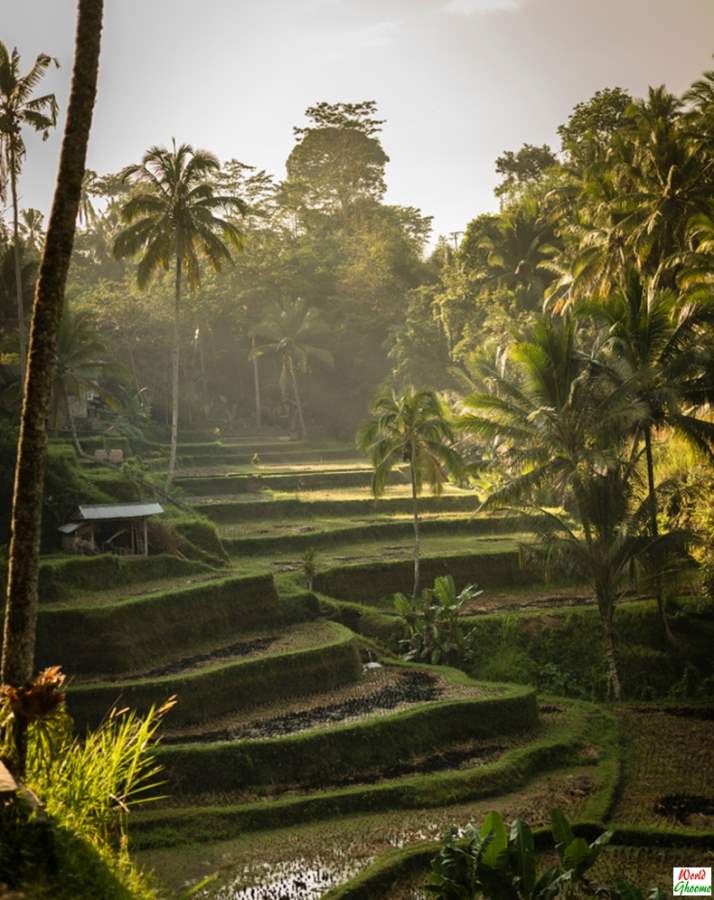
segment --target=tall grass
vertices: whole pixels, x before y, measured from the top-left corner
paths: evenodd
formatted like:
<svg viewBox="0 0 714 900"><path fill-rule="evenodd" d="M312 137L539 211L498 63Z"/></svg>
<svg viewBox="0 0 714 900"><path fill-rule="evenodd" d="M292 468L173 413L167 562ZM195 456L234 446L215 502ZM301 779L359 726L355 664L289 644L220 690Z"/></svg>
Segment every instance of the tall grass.
<svg viewBox="0 0 714 900"><path fill-rule="evenodd" d="M46 813L79 835L109 844L125 839L129 813L136 806L159 799L158 790L164 782L160 778L162 768L156 758L157 739L156 734L164 716L176 702L172 699L160 707L152 707L144 717L127 708L112 710L99 727L80 738L72 735L68 727L66 715L58 716L57 727L51 731L44 729L41 737L36 725L31 727L28 743L27 782L42 800Z"/></svg>
<svg viewBox="0 0 714 900"><path fill-rule="evenodd" d="M30 860L30 871L19 875L21 887L30 886L30 897L103 897L160 900L159 891L133 864L128 853L128 822L132 809L159 798L162 768L157 760L158 728L176 700L172 699L141 716L128 708L112 710L97 728L80 737L75 735L60 691L65 678L56 667L40 675L33 684L21 689L4 688L0 700L0 755L9 760L18 758L17 747L12 746L13 738L22 733L24 765L23 786L35 795L36 805L51 826L58 859L46 872L45 858ZM33 855L31 830L23 856ZM81 885L82 891L74 890L73 885ZM17 729L21 719L25 727Z"/></svg>

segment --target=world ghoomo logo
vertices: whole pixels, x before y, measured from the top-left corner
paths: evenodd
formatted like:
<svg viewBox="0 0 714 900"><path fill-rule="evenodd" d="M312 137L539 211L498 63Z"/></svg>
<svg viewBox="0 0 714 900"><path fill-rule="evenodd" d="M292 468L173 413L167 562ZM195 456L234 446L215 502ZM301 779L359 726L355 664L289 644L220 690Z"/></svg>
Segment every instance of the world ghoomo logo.
<svg viewBox="0 0 714 900"><path fill-rule="evenodd" d="M710 867L675 867L673 871L673 891L675 896L689 896L712 897L712 880Z"/></svg>

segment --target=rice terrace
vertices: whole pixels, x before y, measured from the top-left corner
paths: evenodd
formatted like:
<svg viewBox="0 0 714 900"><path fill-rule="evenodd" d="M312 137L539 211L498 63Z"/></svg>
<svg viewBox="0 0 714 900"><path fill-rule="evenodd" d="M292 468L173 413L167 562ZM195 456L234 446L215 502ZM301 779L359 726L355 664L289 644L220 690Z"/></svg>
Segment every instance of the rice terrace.
<svg viewBox="0 0 714 900"><path fill-rule="evenodd" d="M445 0L268 0L263 4L9 0L0 27L0 570L4 622L0 679L0 900L551 900L649 900L711 895L714 860L714 204L714 12L706 1ZM607 43L608 59L589 49Z"/></svg>

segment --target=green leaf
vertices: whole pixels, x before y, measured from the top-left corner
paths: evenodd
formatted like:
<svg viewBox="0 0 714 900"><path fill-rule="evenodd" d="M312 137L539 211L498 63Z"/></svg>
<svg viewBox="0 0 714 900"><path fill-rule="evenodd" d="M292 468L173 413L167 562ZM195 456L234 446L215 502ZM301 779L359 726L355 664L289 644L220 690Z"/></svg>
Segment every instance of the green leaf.
<svg viewBox="0 0 714 900"><path fill-rule="evenodd" d="M536 875L534 838L531 830L527 823L517 818L511 825L510 836L510 842L512 859L519 881L521 892L528 895L532 892L535 882Z"/></svg>
<svg viewBox="0 0 714 900"><path fill-rule="evenodd" d="M498 812L492 811L485 818L480 830L480 835L483 840L490 834L492 837L482 856L482 864L492 869L501 869L507 857L508 843L508 836L502 818Z"/></svg>
<svg viewBox="0 0 714 900"><path fill-rule="evenodd" d="M579 870L587 863L590 858L591 850L587 842L584 838L578 837L573 840L565 847L562 858L566 869Z"/></svg>
<svg viewBox="0 0 714 900"><path fill-rule="evenodd" d="M562 859L563 849L574 840L574 835L570 826L566 818L556 807L551 810L551 829L556 847Z"/></svg>
<svg viewBox="0 0 714 900"><path fill-rule="evenodd" d="M456 592L454 578L450 575L436 577L433 592L435 596L439 601L442 606L449 606L456 600Z"/></svg>
<svg viewBox="0 0 714 900"><path fill-rule="evenodd" d="M412 613L412 605L408 598L402 593L396 593L393 597L393 602L396 612L405 617L406 617Z"/></svg>

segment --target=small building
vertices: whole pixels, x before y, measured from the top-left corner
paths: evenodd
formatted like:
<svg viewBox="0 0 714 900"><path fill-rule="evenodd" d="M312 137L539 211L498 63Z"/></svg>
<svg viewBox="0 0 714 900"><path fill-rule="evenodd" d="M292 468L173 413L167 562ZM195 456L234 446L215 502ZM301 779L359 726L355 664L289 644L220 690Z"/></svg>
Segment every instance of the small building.
<svg viewBox="0 0 714 900"><path fill-rule="evenodd" d="M157 502L134 502L128 503L80 505L70 521L58 528L62 535L62 549L67 552L82 553L96 553L107 552L125 555L148 555L148 518L164 513L163 507Z"/></svg>

